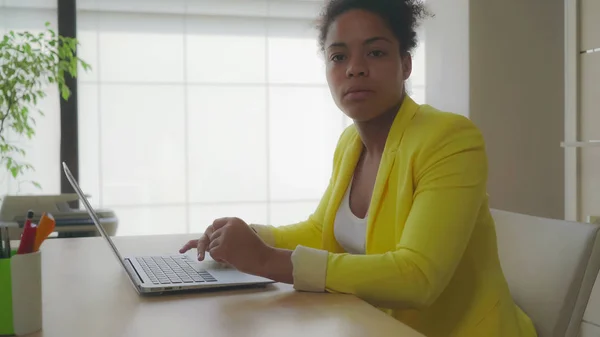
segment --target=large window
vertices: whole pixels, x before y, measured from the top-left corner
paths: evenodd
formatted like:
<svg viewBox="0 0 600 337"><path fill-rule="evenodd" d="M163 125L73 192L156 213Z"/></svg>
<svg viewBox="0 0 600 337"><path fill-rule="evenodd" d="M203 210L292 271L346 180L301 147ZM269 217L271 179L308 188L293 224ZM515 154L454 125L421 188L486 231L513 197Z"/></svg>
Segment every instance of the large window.
<svg viewBox="0 0 600 337"><path fill-rule="evenodd" d="M351 122L335 107L326 83L323 62L317 48L314 20L321 7L322 1L197 0L164 2L159 0L111 1L79 0L78 5L78 38L81 44L79 55L92 66L92 71L79 77L79 130L80 182L95 206L114 210L119 218L118 235L200 232L217 217L238 216L249 222L280 225L303 220L314 210L327 184L331 172L332 156L339 134ZM409 91L416 101L424 102L424 62L422 45L416 53ZM47 147L52 147L52 164L58 168L58 143L47 143L38 147L45 156ZM55 193L59 185L59 172L52 171L52 184L44 186L44 192ZM58 125L58 99L55 115L45 117Z"/></svg>

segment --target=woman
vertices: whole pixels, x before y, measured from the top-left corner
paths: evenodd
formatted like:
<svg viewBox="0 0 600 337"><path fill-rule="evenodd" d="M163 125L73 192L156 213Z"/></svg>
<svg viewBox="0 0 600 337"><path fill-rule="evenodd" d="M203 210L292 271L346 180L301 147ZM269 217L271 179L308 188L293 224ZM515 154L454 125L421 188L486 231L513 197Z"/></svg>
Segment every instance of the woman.
<svg viewBox="0 0 600 337"><path fill-rule="evenodd" d="M335 0L328 2L322 15L320 42L325 58L328 84L337 106L355 122L341 134L334 156L334 167L329 185L316 211L304 222L281 227L249 225L239 218L223 218L215 221L200 239L188 242L179 252L197 248L198 260L203 260L207 250L214 259L231 265L244 272L291 284L299 291L350 293L378 307L427 336L534 337L536 333L531 321L513 302L499 262L494 225L486 196L487 161L483 138L480 132L468 119L456 114L441 112L430 106L416 104L405 92L404 84L411 74L411 52L417 44L415 30L419 20L427 14L423 4L416 0Z"/></svg>

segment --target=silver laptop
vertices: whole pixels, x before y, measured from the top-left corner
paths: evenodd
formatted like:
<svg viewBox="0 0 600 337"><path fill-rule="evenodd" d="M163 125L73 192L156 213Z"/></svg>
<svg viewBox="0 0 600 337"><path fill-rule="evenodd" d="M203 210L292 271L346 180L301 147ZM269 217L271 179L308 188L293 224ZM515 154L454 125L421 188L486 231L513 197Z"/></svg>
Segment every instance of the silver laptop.
<svg viewBox="0 0 600 337"><path fill-rule="evenodd" d="M183 254L164 256L127 256L123 257L109 236L101 225L98 217L65 163L63 161L63 168L67 178L81 200L101 235L107 242L128 275L138 293L143 294L155 294L221 288L260 286L275 282L272 280L240 272L234 268L226 267L210 259L207 253L205 261L200 262L193 258Z"/></svg>

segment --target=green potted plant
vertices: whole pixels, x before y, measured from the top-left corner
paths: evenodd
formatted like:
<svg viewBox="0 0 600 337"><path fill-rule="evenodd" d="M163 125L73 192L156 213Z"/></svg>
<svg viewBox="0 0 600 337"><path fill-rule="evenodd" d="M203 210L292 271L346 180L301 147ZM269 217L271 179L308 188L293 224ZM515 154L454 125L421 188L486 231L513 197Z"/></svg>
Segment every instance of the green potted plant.
<svg viewBox="0 0 600 337"><path fill-rule="evenodd" d="M27 31L21 32L10 31L4 35L0 42L0 170L6 170L8 177L16 180L27 171L35 168L25 160L26 152L16 141L25 137L30 140L35 134L36 117L45 115L38 107L39 100L46 96L45 90L51 85L57 85L62 99L68 100L72 92L65 83L65 76L76 77L79 64L85 70L89 70L91 66L76 56L76 49L79 42L75 39L58 35L50 27L50 23L45 23L46 29L38 34L33 34ZM31 181L36 187L41 188L39 183Z"/></svg>

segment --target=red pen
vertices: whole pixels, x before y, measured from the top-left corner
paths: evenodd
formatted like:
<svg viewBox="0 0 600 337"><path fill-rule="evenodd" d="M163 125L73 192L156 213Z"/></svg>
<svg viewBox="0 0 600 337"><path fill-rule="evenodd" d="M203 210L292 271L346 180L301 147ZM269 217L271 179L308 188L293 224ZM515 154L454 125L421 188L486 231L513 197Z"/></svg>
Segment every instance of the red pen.
<svg viewBox="0 0 600 337"><path fill-rule="evenodd" d="M18 249L17 254L27 254L32 252L33 250L36 234L37 228L32 225L32 220L34 213L30 210L27 214L27 218L24 225L24 229L23 233L21 237L21 241Z"/></svg>

